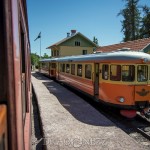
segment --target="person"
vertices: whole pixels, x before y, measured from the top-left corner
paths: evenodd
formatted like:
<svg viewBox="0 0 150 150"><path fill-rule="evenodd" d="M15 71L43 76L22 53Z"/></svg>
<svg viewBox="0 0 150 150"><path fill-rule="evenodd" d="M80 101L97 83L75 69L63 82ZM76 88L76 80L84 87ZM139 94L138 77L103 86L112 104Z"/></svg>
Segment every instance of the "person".
<svg viewBox="0 0 150 150"><path fill-rule="evenodd" d="M108 78L108 72L106 70L104 73L104 79L107 80Z"/></svg>
<svg viewBox="0 0 150 150"><path fill-rule="evenodd" d="M142 70L139 70L138 73L138 81L146 81L146 77L144 75Z"/></svg>

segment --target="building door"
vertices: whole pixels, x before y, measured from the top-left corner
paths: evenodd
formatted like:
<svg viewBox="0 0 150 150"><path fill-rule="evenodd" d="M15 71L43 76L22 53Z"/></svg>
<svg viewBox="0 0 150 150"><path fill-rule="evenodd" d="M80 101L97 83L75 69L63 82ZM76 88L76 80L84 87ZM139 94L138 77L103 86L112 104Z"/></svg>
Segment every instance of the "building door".
<svg viewBox="0 0 150 150"><path fill-rule="evenodd" d="M94 72L95 72L94 77L94 95L97 99L99 95L99 64L97 63L95 63L94 68L95 69Z"/></svg>

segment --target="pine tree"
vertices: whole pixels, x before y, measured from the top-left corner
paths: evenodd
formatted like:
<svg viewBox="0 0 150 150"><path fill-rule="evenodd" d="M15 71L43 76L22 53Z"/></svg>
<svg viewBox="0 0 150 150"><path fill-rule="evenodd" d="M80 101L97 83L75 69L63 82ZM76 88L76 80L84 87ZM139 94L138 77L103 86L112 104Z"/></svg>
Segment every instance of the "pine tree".
<svg viewBox="0 0 150 150"><path fill-rule="evenodd" d="M144 16L142 18L142 22L141 20L142 26L141 24L140 34L141 38L146 38L150 37L150 7L149 7L145 5L145 6L142 7L143 9Z"/></svg>
<svg viewBox="0 0 150 150"><path fill-rule="evenodd" d="M124 37L123 41L135 40L136 39L140 38L139 34L140 18L141 20L140 16L140 12L138 8L138 4L139 0L123 0L127 3L126 4L124 9L120 11L118 15L122 15L123 17L123 21L121 21L122 25L122 30L120 30L124 33Z"/></svg>
<svg viewBox="0 0 150 150"><path fill-rule="evenodd" d="M98 45L98 40L94 35L93 42Z"/></svg>

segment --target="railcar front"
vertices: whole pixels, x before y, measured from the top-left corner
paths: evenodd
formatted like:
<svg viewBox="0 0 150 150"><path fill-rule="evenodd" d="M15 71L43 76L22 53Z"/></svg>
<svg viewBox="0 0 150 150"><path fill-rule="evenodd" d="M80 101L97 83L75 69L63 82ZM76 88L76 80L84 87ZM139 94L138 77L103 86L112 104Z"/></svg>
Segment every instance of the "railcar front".
<svg viewBox="0 0 150 150"><path fill-rule="evenodd" d="M58 58L53 58L49 59L44 59L40 60L40 63L39 72L45 74L45 75L55 79L56 77L57 65L57 61L56 63L57 59Z"/></svg>
<svg viewBox="0 0 150 150"><path fill-rule="evenodd" d="M101 63L100 64L100 71L99 94L99 99L102 100L107 103L112 105L112 106L120 108L120 113L124 116L131 118L135 116L136 116L136 112L137 110L143 113L148 117L149 113L150 99L150 55L144 53L132 52L121 52L119 55L119 52L118 52L107 58L107 62L105 62L106 60L105 60Z"/></svg>
<svg viewBox="0 0 150 150"><path fill-rule="evenodd" d="M49 64L50 61L45 59L46 60L40 60L39 71L39 72L48 76L50 75L49 71L50 67L49 68L50 64L49 66L50 62Z"/></svg>
<svg viewBox="0 0 150 150"><path fill-rule="evenodd" d="M117 52L87 55L85 56L78 56L66 57L58 59L58 73L59 75L57 79L60 81L65 83L91 96L95 99L104 103L120 109L121 114L127 117L131 118L135 116L137 110L145 113L143 114L148 115L148 111L150 103L150 55L140 52L135 52L129 51L131 52Z"/></svg>

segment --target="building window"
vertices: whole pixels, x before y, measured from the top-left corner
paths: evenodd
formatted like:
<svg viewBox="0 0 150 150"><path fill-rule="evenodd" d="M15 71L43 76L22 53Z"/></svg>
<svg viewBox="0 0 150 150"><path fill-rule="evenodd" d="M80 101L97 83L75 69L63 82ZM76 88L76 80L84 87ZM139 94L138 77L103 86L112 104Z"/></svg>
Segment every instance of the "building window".
<svg viewBox="0 0 150 150"><path fill-rule="evenodd" d="M77 74L78 76L82 76L82 66L83 65L79 64L77 66Z"/></svg>
<svg viewBox="0 0 150 150"><path fill-rule="evenodd" d="M75 75L75 64L71 64L71 74L74 75Z"/></svg>
<svg viewBox="0 0 150 150"><path fill-rule="evenodd" d="M56 50L54 50L54 56L56 56Z"/></svg>
<svg viewBox="0 0 150 150"><path fill-rule="evenodd" d="M59 56L59 50L57 50L57 56Z"/></svg>
<svg viewBox="0 0 150 150"><path fill-rule="evenodd" d="M92 65L91 64L87 64L86 66L85 64L85 78L91 79L92 67Z"/></svg>
<svg viewBox="0 0 150 150"><path fill-rule="evenodd" d="M79 41L75 41L75 46L80 46L80 42Z"/></svg>
<svg viewBox="0 0 150 150"><path fill-rule="evenodd" d="M87 53L87 50L83 50L82 53L84 55L88 54Z"/></svg>

